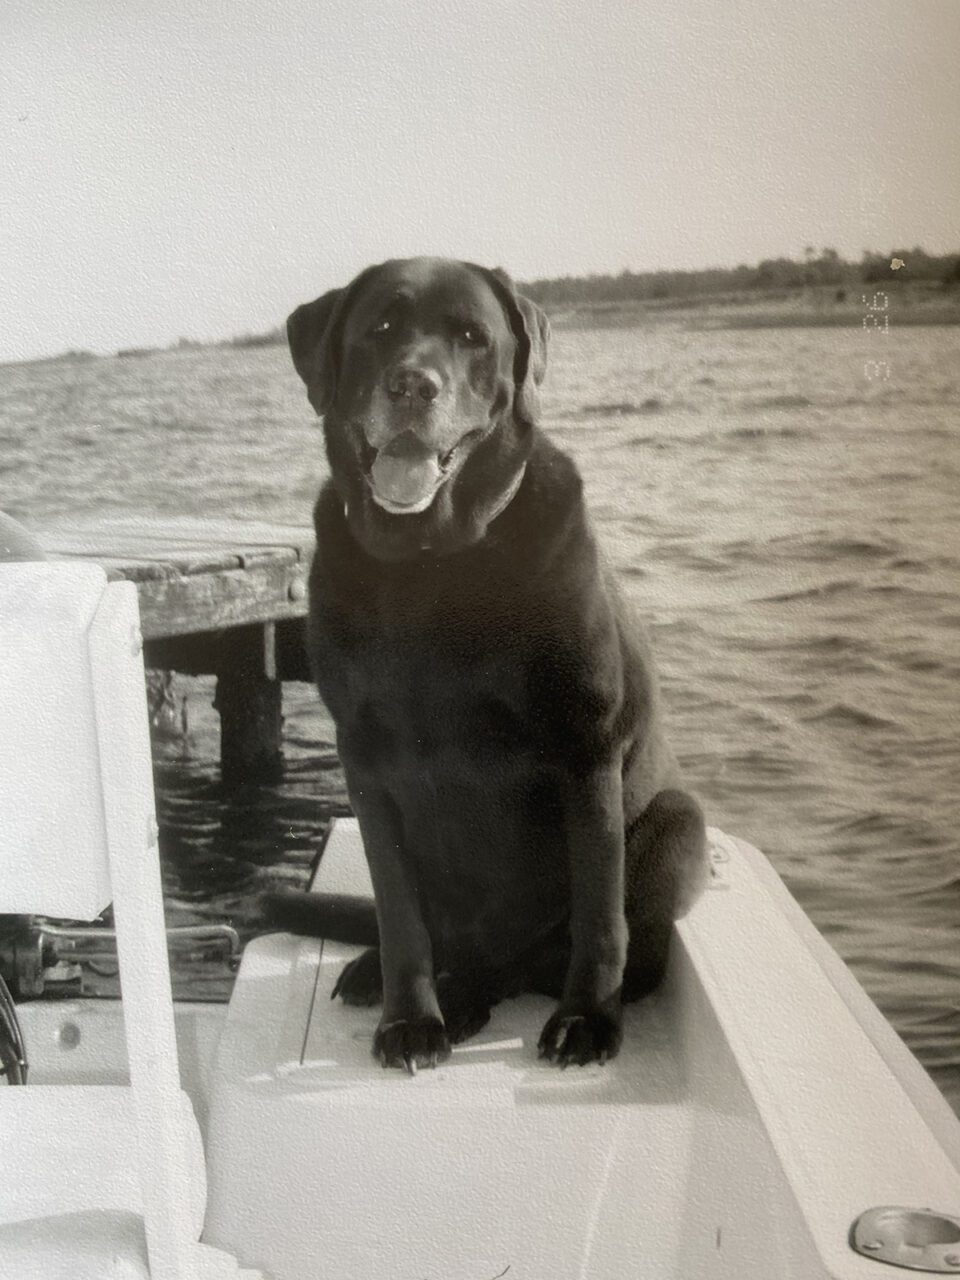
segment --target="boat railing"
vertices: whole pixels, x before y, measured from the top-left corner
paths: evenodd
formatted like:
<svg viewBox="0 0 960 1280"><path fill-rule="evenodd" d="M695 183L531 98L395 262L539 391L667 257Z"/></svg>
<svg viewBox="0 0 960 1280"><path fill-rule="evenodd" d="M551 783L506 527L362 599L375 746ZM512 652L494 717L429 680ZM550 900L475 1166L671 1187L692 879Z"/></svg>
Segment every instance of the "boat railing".
<svg viewBox="0 0 960 1280"><path fill-rule="evenodd" d="M88 967L99 976L115 976L117 970L116 931L111 927L57 922L41 916L13 917L14 925L0 932L0 977L5 978L16 999L35 998L45 995L83 994L82 983L84 968ZM168 952L184 962L201 962L213 954L235 972L239 964L242 948L238 931L226 923L211 923L169 927L166 931Z"/></svg>

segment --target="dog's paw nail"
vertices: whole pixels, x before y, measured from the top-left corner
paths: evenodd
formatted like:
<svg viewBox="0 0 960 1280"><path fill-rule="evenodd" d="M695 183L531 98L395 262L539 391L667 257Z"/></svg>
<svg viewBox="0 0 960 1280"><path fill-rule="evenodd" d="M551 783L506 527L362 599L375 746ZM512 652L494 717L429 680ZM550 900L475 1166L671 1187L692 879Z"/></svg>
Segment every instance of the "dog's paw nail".
<svg viewBox="0 0 960 1280"><path fill-rule="evenodd" d="M435 1067L450 1055L450 1043L443 1024L435 1019L429 1018L415 1022L397 1021L381 1025L376 1032L373 1049L383 1065L403 1069L411 1076L416 1074L418 1069Z"/></svg>
<svg viewBox="0 0 960 1280"><path fill-rule="evenodd" d="M588 1013L567 1015L555 1014L548 1020L540 1040L540 1054L564 1069L571 1064L583 1066L591 1062L605 1063L616 1054L620 1046L621 1032L619 1021L599 1009Z"/></svg>

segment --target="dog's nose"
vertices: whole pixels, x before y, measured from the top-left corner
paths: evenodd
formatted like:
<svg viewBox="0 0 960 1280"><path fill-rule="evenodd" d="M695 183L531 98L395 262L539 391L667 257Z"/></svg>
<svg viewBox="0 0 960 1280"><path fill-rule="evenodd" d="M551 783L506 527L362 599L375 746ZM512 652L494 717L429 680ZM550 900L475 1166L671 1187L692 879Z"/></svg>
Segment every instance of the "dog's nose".
<svg viewBox="0 0 960 1280"><path fill-rule="evenodd" d="M441 389L441 379L437 372L429 368L407 365L401 365L392 370L387 379L387 389L391 398L397 400L405 398L418 398L426 402L431 402L437 398Z"/></svg>

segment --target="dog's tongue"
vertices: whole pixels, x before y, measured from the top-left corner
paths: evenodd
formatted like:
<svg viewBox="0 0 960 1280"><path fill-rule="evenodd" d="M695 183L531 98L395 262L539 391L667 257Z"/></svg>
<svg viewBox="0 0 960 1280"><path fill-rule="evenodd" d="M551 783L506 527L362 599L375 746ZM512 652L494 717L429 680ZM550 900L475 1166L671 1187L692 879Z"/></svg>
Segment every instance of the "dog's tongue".
<svg viewBox="0 0 960 1280"><path fill-rule="evenodd" d="M438 485L442 473L436 454L428 449L414 436L406 432L395 439L378 454L371 468L371 474L375 495L398 507L417 508L432 497Z"/></svg>

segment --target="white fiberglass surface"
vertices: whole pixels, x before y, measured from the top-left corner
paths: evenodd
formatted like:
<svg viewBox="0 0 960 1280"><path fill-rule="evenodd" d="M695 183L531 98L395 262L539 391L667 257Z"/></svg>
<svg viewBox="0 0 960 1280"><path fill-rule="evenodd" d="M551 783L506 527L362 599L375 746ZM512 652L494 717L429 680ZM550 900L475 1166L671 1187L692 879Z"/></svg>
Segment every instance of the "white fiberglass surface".
<svg viewBox="0 0 960 1280"><path fill-rule="evenodd" d="M121 1001L80 999L67 1001L32 1001L17 1006L29 1062L29 1085L109 1085L129 1083L129 1076ZM210 1076L219 1035L226 1018L226 1006L219 1004L179 1004L174 1009L182 1086L190 1097L202 1126L205 1117Z"/></svg>

